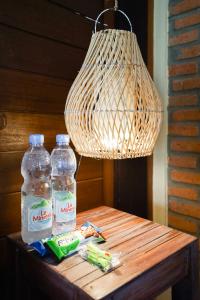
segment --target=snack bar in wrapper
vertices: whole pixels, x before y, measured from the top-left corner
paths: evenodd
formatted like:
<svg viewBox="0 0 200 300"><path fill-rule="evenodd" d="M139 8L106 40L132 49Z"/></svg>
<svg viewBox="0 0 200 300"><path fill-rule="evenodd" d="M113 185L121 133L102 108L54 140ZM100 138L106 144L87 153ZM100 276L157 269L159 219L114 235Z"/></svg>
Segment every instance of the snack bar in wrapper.
<svg viewBox="0 0 200 300"><path fill-rule="evenodd" d="M90 263L95 265L99 267L103 272L107 272L111 271L119 266L120 266L120 259L119 261L120 254L114 253L116 254L113 254L107 251L99 249L98 247L91 242L86 245L84 245L81 247L80 248L79 253L83 259L84 259Z"/></svg>
<svg viewBox="0 0 200 300"><path fill-rule="evenodd" d="M54 236L47 241L45 245L47 246L47 247L53 254L57 259L59 261L68 256L76 252L80 243L84 238L79 231L73 231L75 232L70 232L61 234L56 236Z"/></svg>
<svg viewBox="0 0 200 300"><path fill-rule="evenodd" d="M80 231L83 236L84 236L85 240L85 242L91 241L91 240L96 242L98 243L107 241L106 240L106 239L102 232L102 229L96 226L92 223L88 221L81 226Z"/></svg>

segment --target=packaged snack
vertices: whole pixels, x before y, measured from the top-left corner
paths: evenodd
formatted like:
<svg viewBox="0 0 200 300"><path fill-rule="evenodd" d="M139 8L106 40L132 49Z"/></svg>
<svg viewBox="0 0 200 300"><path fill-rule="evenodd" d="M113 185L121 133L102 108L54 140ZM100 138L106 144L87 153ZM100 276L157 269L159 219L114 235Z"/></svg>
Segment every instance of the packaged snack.
<svg viewBox="0 0 200 300"><path fill-rule="evenodd" d="M29 245L29 251L35 250L42 257L48 254L52 253L57 260L59 261L68 256L78 251L80 245L86 244L90 241L97 242L95 243L100 243L105 241L105 237L103 236L101 228L96 226L90 222L86 222L81 226L80 230L72 231L74 232L69 232L58 235L54 235L53 237L39 241L37 241Z"/></svg>
<svg viewBox="0 0 200 300"><path fill-rule="evenodd" d="M70 232L61 234L56 236L54 236L48 240L45 244L47 247L59 261L68 256L72 254L77 251L78 247L80 243L83 238L79 231L73 231L75 232Z"/></svg>
<svg viewBox="0 0 200 300"><path fill-rule="evenodd" d="M97 246L90 242L86 245L85 245L80 248L79 253L83 259L87 260L88 262L93 264L99 267L102 271L107 272L108 272L114 269L120 265L120 261L119 258L120 254L111 254L110 252L103 250L99 249Z"/></svg>
<svg viewBox="0 0 200 300"><path fill-rule="evenodd" d="M49 239L43 239L45 240L37 241L36 241L32 243L28 246L31 246L28 248L33 249L39 254L39 255L43 257L49 254L49 252L47 248L45 248L44 243Z"/></svg>
<svg viewBox="0 0 200 300"><path fill-rule="evenodd" d="M81 226L80 232L83 236L85 238L85 242L88 242L90 240L97 242L98 243L107 241L106 240L106 239L102 232L101 228L100 228L96 226L92 223L88 221Z"/></svg>

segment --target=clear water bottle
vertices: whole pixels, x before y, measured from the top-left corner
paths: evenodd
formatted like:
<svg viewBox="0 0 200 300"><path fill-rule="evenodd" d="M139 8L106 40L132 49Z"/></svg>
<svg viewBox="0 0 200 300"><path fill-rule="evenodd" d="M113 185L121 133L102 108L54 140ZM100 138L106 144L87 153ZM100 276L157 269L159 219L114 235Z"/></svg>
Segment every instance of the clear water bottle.
<svg viewBox="0 0 200 300"><path fill-rule="evenodd" d="M56 136L56 146L53 150L51 154L51 161L52 171L51 175L52 185L53 212L53 225L52 232L54 235L59 234L65 232L74 230L76 226L76 182L74 176L77 167L76 162L76 158L74 152L69 145L70 139L68 135L60 134Z"/></svg>
<svg viewBox="0 0 200 300"><path fill-rule="evenodd" d="M38 240L51 236L52 230L52 210L51 187L51 182L50 178L51 172L50 155L46 150L43 145L44 141L44 136L40 134L34 134L29 137L30 148L25 152L22 162L21 169L22 176L24 177L24 182L21 189L21 232L23 241L27 243L31 243Z"/></svg>

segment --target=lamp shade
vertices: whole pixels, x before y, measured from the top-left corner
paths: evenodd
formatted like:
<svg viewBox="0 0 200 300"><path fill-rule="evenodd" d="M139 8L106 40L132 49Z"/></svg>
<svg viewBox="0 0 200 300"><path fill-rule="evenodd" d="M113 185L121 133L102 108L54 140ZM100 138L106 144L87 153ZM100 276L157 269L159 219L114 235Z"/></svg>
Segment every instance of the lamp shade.
<svg viewBox="0 0 200 300"><path fill-rule="evenodd" d="M135 34L129 31L113 29L109 29L93 33L90 45L83 64L69 92L66 103L65 112L65 121L67 130L76 149L80 155L98 158L115 159L130 158L150 155L151 154L159 132L162 118L162 107L160 99L154 84L143 61Z"/></svg>

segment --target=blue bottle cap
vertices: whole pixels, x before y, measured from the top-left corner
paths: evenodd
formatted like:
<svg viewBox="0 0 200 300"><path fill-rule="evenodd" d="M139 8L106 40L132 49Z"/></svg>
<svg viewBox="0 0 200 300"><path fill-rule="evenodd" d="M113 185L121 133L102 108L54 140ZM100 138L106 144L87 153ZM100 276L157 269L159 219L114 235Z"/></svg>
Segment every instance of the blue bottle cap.
<svg viewBox="0 0 200 300"><path fill-rule="evenodd" d="M56 143L61 144L59 143L69 144L70 140L69 135L63 134L59 134L57 135L56 136Z"/></svg>
<svg viewBox="0 0 200 300"><path fill-rule="evenodd" d="M29 137L29 143L32 145L43 144L44 142L44 135L40 134L31 134Z"/></svg>

